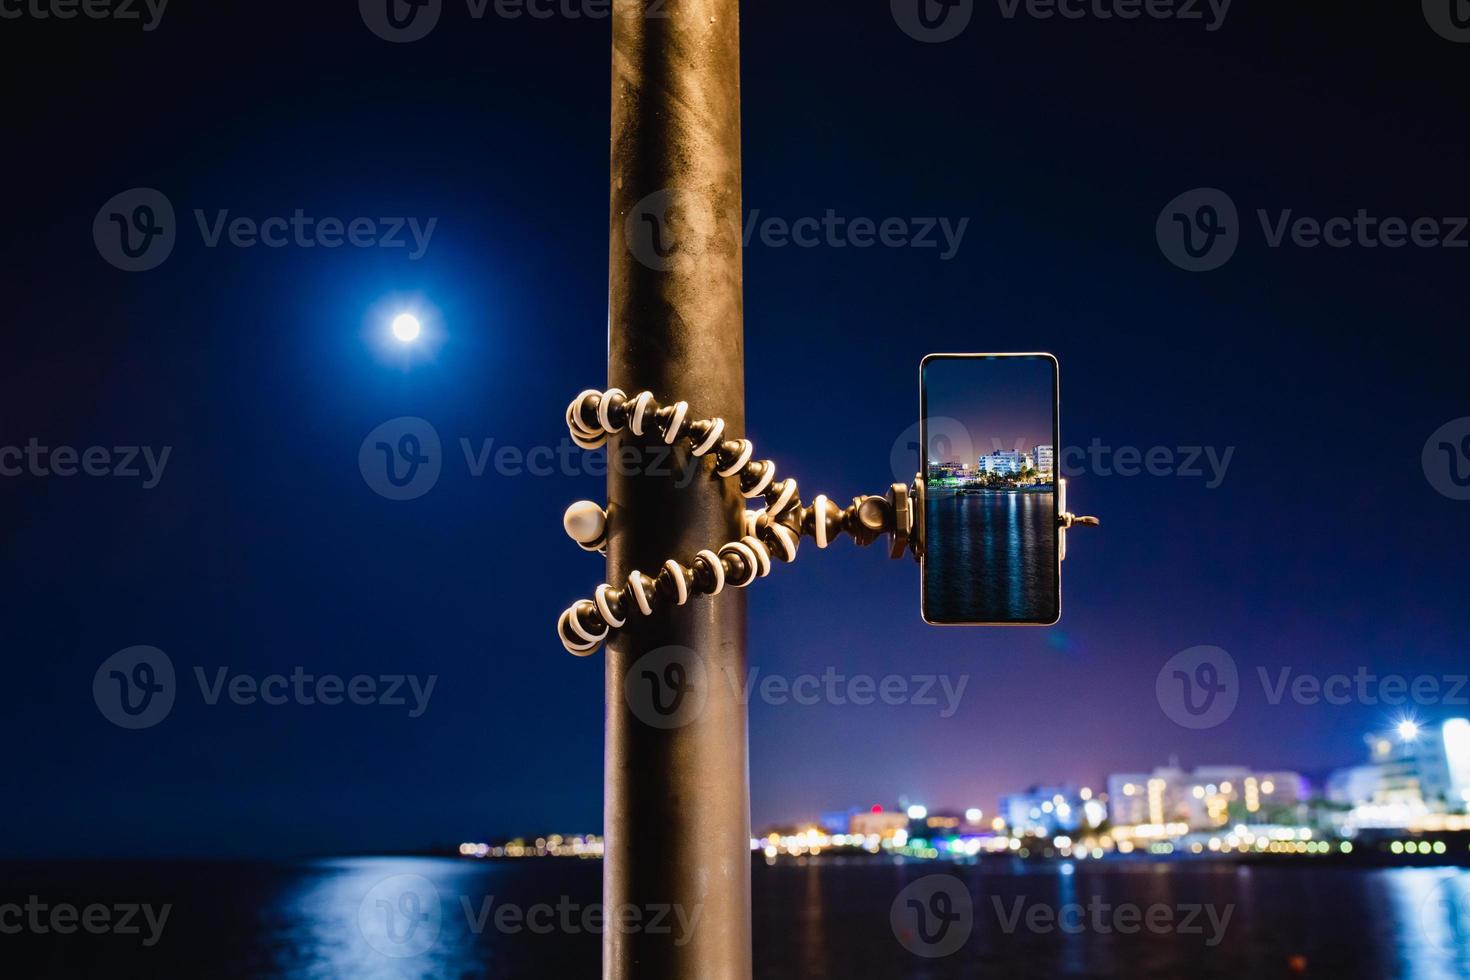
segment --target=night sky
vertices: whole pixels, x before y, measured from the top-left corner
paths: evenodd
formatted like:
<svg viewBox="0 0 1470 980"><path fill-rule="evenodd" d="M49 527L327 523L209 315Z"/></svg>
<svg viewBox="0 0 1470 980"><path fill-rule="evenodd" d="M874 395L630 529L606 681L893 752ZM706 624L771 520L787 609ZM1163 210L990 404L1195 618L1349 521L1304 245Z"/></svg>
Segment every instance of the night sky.
<svg viewBox="0 0 1470 980"><path fill-rule="evenodd" d="M978 457L1002 451L1029 452L1037 446L1052 445L1054 417L1052 364L1045 358L1022 357L1018 358L937 358L926 362L923 371L924 412L930 421L929 458L939 461L957 461L974 467Z"/></svg>
<svg viewBox="0 0 1470 980"><path fill-rule="evenodd" d="M352 4L172 5L155 31L112 21L0 20L7 198L1 243L0 446L171 447L162 478L0 477L2 855L286 854L408 848L524 833L601 829L603 662L568 657L555 636L556 615L600 581L603 564L565 539L563 507L606 492L576 453L552 476L473 474L462 448L563 446L566 402L606 379L609 24L601 18L474 19L452 1L432 36L396 46L371 35ZM1056 629L935 629L919 622L917 566L843 543L779 569L750 592L750 661L764 674L969 675L957 713L916 705L751 705L752 818L757 827L905 797L936 807L983 806L1034 782L1087 782L1169 761L1323 770L1363 759L1363 735L1398 716L1386 705L1270 704L1255 672L1464 674L1470 505L1434 490L1420 460L1434 430L1469 413L1465 248L1272 247L1256 215L1450 217L1469 213L1465 82L1470 50L1430 31L1419 4L1235 3L1219 30L1180 20L1040 20L983 3L960 38L926 45L898 30L889 4L747 2L744 12L745 207L761 218L969 219L959 249L749 245L745 289L749 435L808 495L883 493L917 417L917 365L930 351L1051 351L1061 360L1062 445L1233 451L1223 475L1118 476L1111 455L1071 476L1072 509L1102 516L1103 529L1074 534L1063 575L1066 615ZM206 704L192 675L289 673L438 676L425 712L390 706ZM315 218L438 218L427 249L208 246L193 216L289 217L298 208ZM1173 654L1202 643L1231 651L1245 686L1233 717L1208 731L1176 726L1155 701L1155 676ZM158 188L178 213L178 244L158 269L128 274L102 260L91 231L103 202L132 187ZM158 726L128 732L102 716L91 687L103 660L135 644L165 650L180 676L177 704ZM1154 231L1166 203L1194 188L1223 189L1239 209L1239 250L1221 269L1190 273L1165 257ZM358 450L377 425L407 415L427 420L443 442L439 482L417 500L387 500L363 480ZM420 307L436 339L432 359L395 360L379 342L386 310ZM1419 707L1427 721L1470 709Z"/></svg>

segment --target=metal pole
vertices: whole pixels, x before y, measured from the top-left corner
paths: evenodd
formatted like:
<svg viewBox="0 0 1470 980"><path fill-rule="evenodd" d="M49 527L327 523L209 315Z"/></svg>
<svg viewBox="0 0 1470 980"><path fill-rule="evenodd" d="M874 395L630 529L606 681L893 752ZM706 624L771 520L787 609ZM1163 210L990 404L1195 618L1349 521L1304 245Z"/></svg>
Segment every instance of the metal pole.
<svg viewBox="0 0 1470 980"><path fill-rule="evenodd" d="M744 595L728 587L715 598L662 608L654 618L633 617L607 648L606 667L605 835L603 976L609 980L750 980L751 967L749 809ZM664 405L684 399L703 417L724 417L728 440L744 436L742 249L738 0L614 0L611 152L609 382L631 394L651 389ZM660 467L656 456L640 454L641 468L618 464L638 441L622 434L609 441L610 580L621 584L635 568L653 574L671 556L688 563L698 551L737 539L744 502L730 483L712 476L713 455L692 462L681 452ZM698 713L674 726L651 724L632 707L624 686L641 657L669 646L686 652L706 668ZM672 913L669 933L618 925L619 908L636 908L645 926L656 908L673 906L693 926L686 936ZM688 481L691 464L703 471Z"/></svg>

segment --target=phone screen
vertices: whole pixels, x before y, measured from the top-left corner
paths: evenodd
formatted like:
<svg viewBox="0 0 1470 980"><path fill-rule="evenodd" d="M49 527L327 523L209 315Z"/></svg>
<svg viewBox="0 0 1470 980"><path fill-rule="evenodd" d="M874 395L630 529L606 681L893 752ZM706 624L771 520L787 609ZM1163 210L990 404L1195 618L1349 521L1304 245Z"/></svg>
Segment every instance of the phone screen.
<svg viewBox="0 0 1470 980"><path fill-rule="evenodd" d="M1059 459L1058 364L1050 354L944 355L927 356L921 364L921 472L925 475L924 556L920 572L923 619L932 624L1053 624L1060 618L1060 579L1057 468Z"/></svg>

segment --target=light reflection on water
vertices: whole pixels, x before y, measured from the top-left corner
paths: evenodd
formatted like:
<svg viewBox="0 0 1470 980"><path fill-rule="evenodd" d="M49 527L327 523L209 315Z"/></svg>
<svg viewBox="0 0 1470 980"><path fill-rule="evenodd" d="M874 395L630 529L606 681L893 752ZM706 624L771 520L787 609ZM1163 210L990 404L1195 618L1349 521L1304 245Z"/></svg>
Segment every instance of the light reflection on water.
<svg viewBox="0 0 1470 980"><path fill-rule="evenodd" d="M1386 947L1392 954L1391 967L1402 967L1403 975L1428 980L1456 980L1470 976L1470 874L1442 869L1397 869L1379 874L1376 883L1382 887L1394 927L1385 931Z"/></svg>
<svg viewBox="0 0 1470 980"><path fill-rule="evenodd" d="M462 897L478 908L490 866L449 859L405 858L354 858L313 862L303 867L303 879L285 894L277 907L265 910L278 970L289 976L316 978L360 977L366 980L403 980L488 972L487 952L470 929L472 920L462 907Z"/></svg>
<svg viewBox="0 0 1470 980"><path fill-rule="evenodd" d="M952 491L935 491L928 496L925 510L929 539L923 582L925 605L931 619L946 622L971 621L1046 621L1054 617L1057 594L1055 500L1052 492L987 492L963 495Z"/></svg>
<svg viewBox="0 0 1470 980"><path fill-rule="evenodd" d="M1445 869L1320 870L1252 867L1188 868L1163 864L1107 867L1035 866L1015 871L914 864L812 862L757 869L757 974L764 977L827 976L961 977L984 968L1011 967L1036 976L1114 972L1124 975L1166 975L1189 961L1194 976L1231 976L1241 970L1280 969L1292 955L1307 955L1313 973L1354 963L1367 975L1434 980L1470 977L1470 873ZM505 865L449 859L361 858L307 863L261 915L260 941L272 949L273 972L290 977L396 980L447 977L540 975L541 956L504 958L510 938L474 925L474 911L503 889L527 901L547 900L548 888L586 904L597 902L594 873L567 880L564 865L528 861L514 870L518 883L507 883ZM1006 901L1085 906L1091 898L1148 905L1209 901L1233 906L1233 922L1221 945L1211 949L1181 938L1055 932L1045 936L1004 936L993 911L1002 895ZM976 933L963 952L940 961L916 962L866 920L903 883L930 873L959 873L974 896ZM592 976L598 968L595 939L578 950L574 962ZM538 937L536 949L557 943L556 937Z"/></svg>
<svg viewBox="0 0 1470 980"><path fill-rule="evenodd" d="M1470 872L1464 869L1091 862L1069 865L1011 862L968 865L834 858L753 866L755 974L763 980L818 977L971 980L978 976L1084 976L1224 978L1292 975L1294 963L1309 977L1470 978ZM284 864L186 862L154 865L37 864L0 869L0 904L37 893L54 902L170 902L174 909L160 943L150 949L129 936L0 935L0 976L285 977L414 980L421 978L576 978L599 975L601 937L591 928L500 928L489 910L573 907L580 911L600 903L600 863L541 860L495 862L381 856ZM956 877L973 904L973 930L952 955L921 960L899 942L891 918L894 902L911 883L936 874ZM1092 926L1092 902L1142 907L1205 904L1231 914L1212 944L1202 934L1129 932ZM1006 926L1038 906L1087 910L1084 931Z"/></svg>

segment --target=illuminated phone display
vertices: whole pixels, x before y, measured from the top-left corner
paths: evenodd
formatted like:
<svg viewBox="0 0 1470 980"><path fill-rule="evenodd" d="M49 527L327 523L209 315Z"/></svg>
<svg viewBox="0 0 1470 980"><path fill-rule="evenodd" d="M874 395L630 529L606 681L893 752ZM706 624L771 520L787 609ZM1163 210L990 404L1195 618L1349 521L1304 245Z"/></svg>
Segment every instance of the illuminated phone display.
<svg viewBox="0 0 1470 980"><path fill-rule="evenodd" d="M1008 624L1053 625L1060 617L1060 530L1058 516L1059 411L1058 364L1053 355L1039 354L944 354L927 356L921 365L921 468L925 478L924 555L921 567L921 601L924 620L935 625Z"/></svg>

